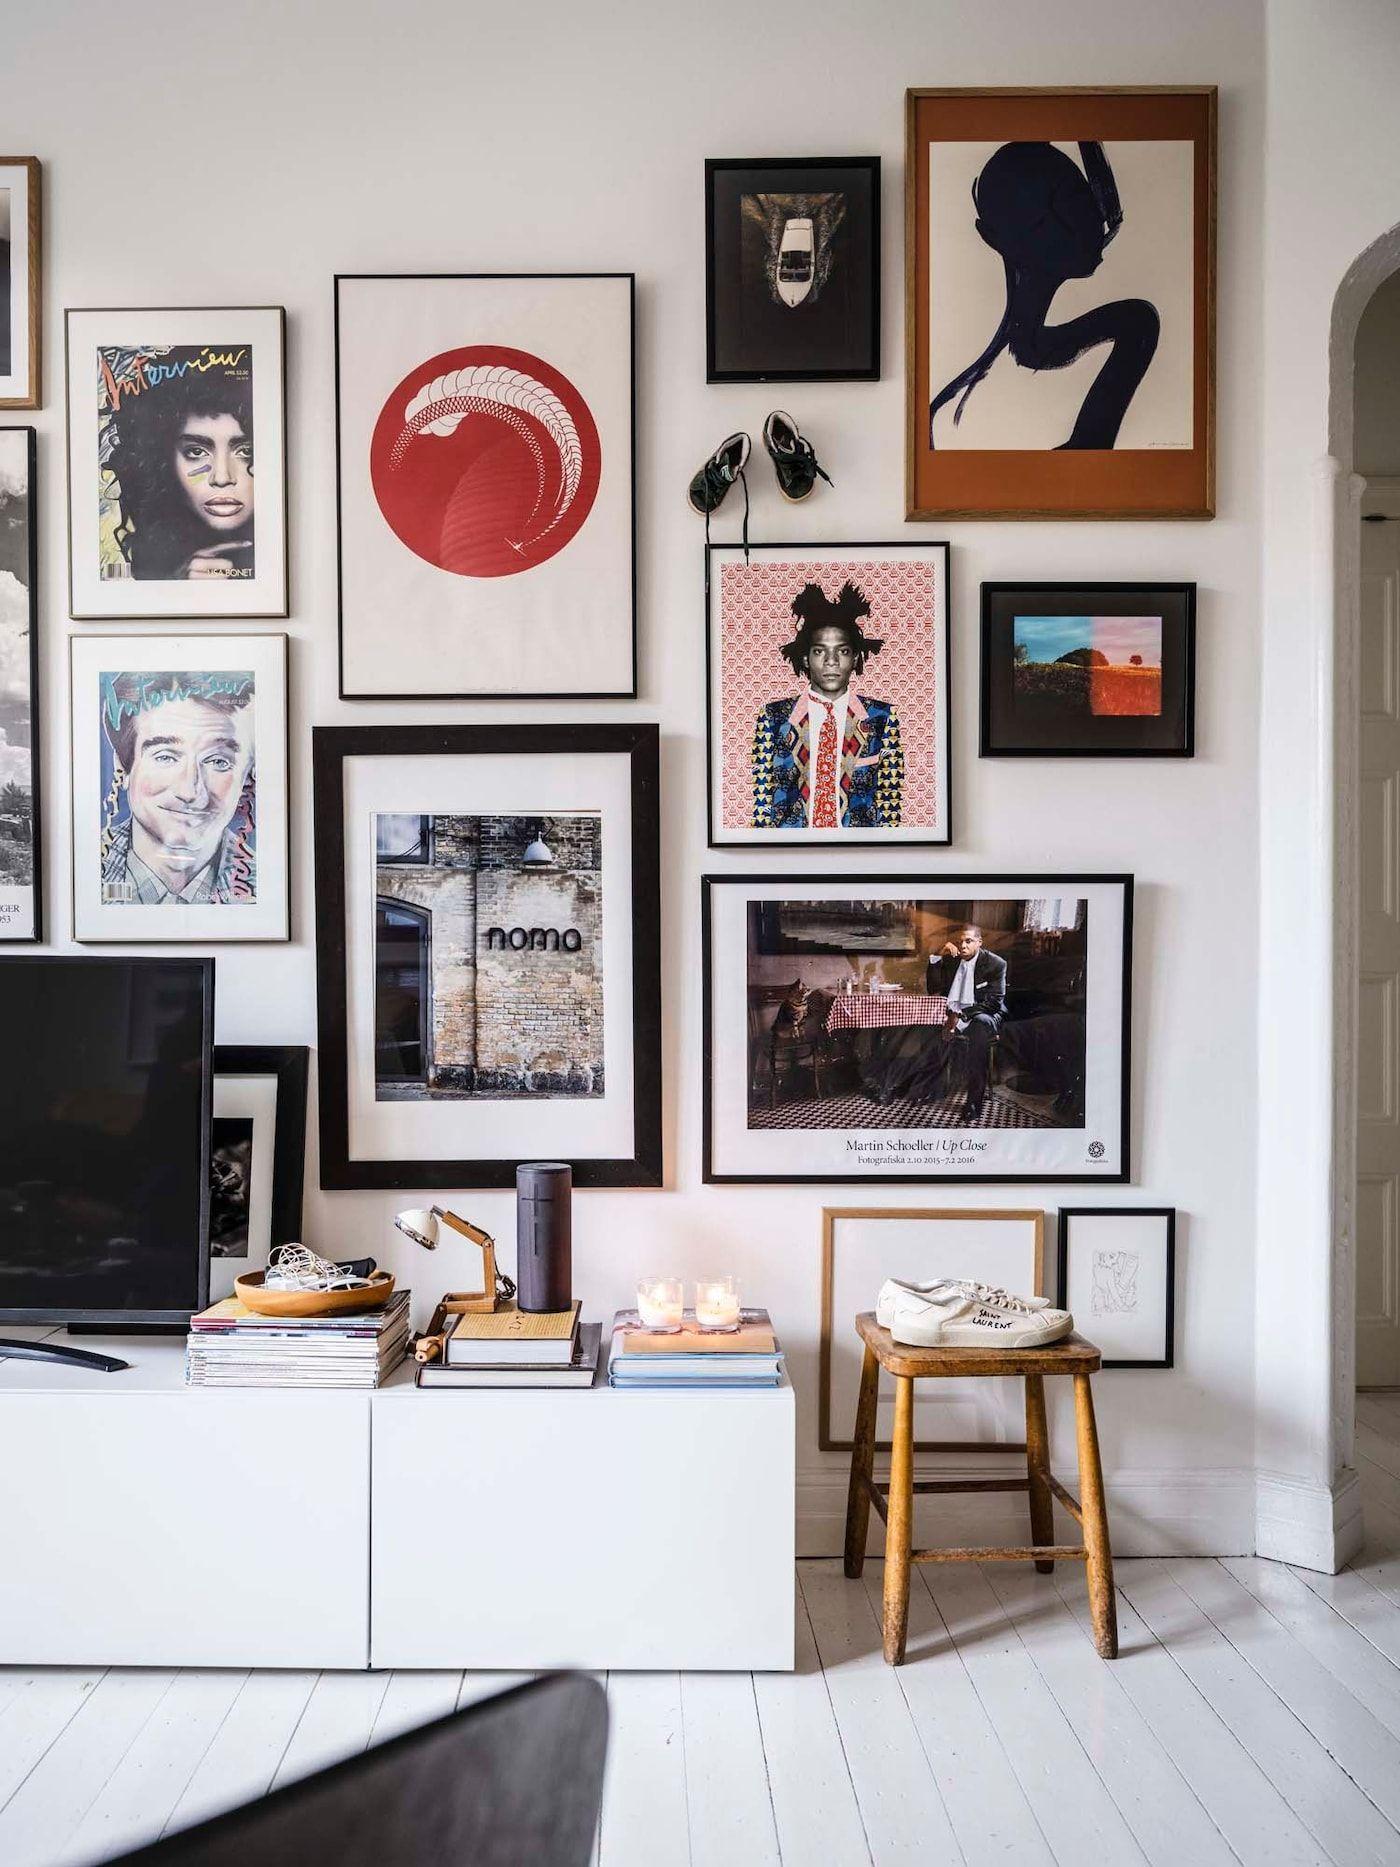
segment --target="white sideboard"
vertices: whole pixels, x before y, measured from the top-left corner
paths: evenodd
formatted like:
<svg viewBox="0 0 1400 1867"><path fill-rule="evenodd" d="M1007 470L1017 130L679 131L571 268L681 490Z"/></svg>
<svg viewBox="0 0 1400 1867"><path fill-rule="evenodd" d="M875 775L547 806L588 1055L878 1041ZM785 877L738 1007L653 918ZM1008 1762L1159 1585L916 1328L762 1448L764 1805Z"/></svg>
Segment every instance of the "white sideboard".
<svg viewBox="0 0 1400 1867"><path fill-rule="evenodd" d="M114 1375L37 1362L0 1359L0 1441L5 1447L6 1534L0 1540L0 1663L548 1670L571 1665L591 1668L784 1670L793 1667L794 1405L790 1386L753 1393L490 1390L417 1391L405 1367L379 1393L185 1389L182 1341L116 1336L80 1340L133 1363Z"/></svg>

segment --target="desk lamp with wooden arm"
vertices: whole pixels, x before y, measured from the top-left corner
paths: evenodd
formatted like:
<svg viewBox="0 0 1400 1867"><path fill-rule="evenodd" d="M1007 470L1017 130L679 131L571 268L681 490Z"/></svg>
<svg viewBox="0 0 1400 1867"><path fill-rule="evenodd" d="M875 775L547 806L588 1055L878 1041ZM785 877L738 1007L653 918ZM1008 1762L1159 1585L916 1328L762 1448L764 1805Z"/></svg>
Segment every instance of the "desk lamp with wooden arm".
<svg viewBox="0 0 1400 1867"><path fill-rule="evenodd" d="M515 1280L497 1270L494 1238L478 1226L443 1208L435 1206L425 1209L411 1209L395 1214L395 1227L425 1249L436 1249L443 1227L479 1245L483 1255L483 1288L479 1291L446 1294L437 1307L427 1334L419 1338L414 1350L419 1360L430 1360L441 1351L442 1324L447 1315L465 1313L490 1313L516 1296Z"/></svg>

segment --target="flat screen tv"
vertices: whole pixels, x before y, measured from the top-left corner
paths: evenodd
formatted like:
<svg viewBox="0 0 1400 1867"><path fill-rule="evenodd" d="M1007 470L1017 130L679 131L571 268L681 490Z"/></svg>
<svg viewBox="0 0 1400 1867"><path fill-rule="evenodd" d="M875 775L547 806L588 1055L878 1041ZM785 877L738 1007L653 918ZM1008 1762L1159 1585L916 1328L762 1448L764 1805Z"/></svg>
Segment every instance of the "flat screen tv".
<svg viewBox="0 0 1400 1867"><path fill-rule="evenodd" d="M129 1324L183 1323L207 1301L214 962L207 958L33 957L0 959L0 1323L59 1322L119 1328Z"/></svg>

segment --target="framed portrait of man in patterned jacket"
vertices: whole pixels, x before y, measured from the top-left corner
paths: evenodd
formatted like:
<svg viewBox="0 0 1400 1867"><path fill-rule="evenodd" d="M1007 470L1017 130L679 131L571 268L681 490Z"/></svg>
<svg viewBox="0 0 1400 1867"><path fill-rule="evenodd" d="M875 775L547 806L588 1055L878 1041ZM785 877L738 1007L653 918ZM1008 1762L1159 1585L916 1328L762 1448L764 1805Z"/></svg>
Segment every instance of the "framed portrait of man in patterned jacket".
<svg viewBox="0 0 1400 1867"><path fill-rule="evenodd" d="M711 546L708 555L709 840L712 847L868 842L938 844L950 841L947 650L948 636L948 547L942 543L893 545Z"/></svg>

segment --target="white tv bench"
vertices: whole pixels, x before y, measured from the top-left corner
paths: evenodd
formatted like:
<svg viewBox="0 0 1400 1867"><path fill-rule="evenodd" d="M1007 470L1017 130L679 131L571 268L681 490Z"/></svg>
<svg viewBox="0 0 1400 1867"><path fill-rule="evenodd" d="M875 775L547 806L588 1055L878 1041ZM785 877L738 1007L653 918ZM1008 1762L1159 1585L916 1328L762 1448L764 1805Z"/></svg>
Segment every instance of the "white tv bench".
<svg viewBox="0 0 1400 1867"><path fill-rule="evenodd" d="M379 1392L185 1389L182 1338L82 1337L41 1329L11 1332L97 1348L133 1363L115 1375L13 1358L0 1360L0 1441L6 1449L7 1533L0 1541L0 1663L335 1668L791 1670L794 1644L795 1431L793 1390L617 1393L598 1382L591 1391L417 1390L405 1366Z"/></svg>

